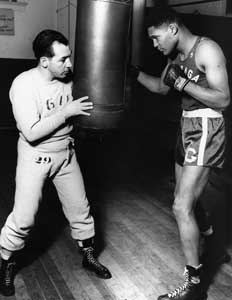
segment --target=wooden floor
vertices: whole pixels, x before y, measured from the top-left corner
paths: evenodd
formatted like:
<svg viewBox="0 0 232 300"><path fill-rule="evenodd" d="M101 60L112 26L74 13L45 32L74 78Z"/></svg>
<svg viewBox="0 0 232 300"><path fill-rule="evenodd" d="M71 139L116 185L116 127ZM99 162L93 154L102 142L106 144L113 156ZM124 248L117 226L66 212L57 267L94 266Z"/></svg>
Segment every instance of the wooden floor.
<svg viewBox="0 0 232 300"><path fill-rule="evenodd" d="M70 237L69 229L61 211L55 192L50 185L46 186L36 226L26 247L19 257L21 264L15 279L16 293L15 297L6 297L0 296L0 300L6 299L31 300L156 300L158 296L182 282L182 276L184 265L184 260L179 241L177 227L171 211L173 185L173 150L170 145L171 139L167 142L166 137L174 130L170 128L164 131L158 136L152 132L127 130L126 132L117 132L107 136L80 142L77 147L80 163L86 183L86 187L96 224L97 233L96 237L99 250L99 259L109 268L113 275L112 279L106 280L99 279L82 268L81 263L82 257L75 243ZM3 132L1 136L2 144L0 153L1 163L0 202L1 211L0 220L1 226L12 207L14 192L14 179L16 152L16 134ZM205 203L213 203L210 207L216 228L215 232L217 240L212 241L212 255L219 253L227 246L227 250L232 256L232 248L228 242L227 205L224 196L224 191L212 185L209 190ZM208 300L232 300L232 262L205 271L205 283L209 283Z"/></svg>

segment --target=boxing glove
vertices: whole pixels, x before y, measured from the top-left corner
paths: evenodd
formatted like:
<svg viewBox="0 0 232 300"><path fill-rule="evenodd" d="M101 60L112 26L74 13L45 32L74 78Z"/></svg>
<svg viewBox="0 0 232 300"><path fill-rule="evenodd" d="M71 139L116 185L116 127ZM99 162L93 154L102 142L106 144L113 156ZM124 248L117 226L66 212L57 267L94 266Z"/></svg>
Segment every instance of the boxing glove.
<svg viewBox="0 0 232 300"><path fill-rule="evenodd" d="M187 78L182 70L179 65L175 64L170 64L168 67L163 80L166 85L179 91L182 91L187 84L190 80Z"/></svg>
<svg viewBox="0 0 232 300"><path fill-rule="evenodd" d="M141 67L137 65L133 66L135 65L130 65L129 70L129 74L130 78L134 81L137 80L138 77L141 70Z"/></svg>

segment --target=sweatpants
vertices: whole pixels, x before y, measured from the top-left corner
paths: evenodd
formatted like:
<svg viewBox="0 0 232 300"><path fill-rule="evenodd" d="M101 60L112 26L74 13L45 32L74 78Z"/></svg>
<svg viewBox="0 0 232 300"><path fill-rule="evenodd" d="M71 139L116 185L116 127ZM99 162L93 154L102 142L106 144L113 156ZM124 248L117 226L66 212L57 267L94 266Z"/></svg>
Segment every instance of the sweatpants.
<svg viewBox="0 0 232 300"><path fill-rule="evenodd" d="M84 240L93 237L95 234L93 217L90 214L90 209L81 172L72 143L68 140L66 148L59 151L53 151L45 152L34 148L20 138L19 137L18 148L18 156L16 172L16 186L14 204L13 210L8 217L1 231L0 240L1 247L13 251L19 250L23 248L25 244L25 240L34 224L36 215L39 208L39 204L42 198L42 192L45 181L49 178L53 181L62 205L63 211L70 225L71 235L75 240Z"/></svg>

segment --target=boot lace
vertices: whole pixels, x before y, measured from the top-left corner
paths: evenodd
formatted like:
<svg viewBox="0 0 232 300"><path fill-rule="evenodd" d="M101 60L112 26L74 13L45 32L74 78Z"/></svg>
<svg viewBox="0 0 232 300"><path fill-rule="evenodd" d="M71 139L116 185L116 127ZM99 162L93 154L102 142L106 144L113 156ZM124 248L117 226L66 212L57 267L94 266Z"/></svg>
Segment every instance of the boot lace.
<svg viewBox="0 0 232 300"><path fill-rule="evenodd" d="M177 296L181 295L181 293L185 291L191 284L189 273L189 272L186 268L184 272L185 279L183 284L182 285L178 287L174 290L168 293L168 297L171 298L173 298Z"/></svg>
<svg viewBox="0 0 232 300"><path fill-rule="evenodd" d="M89 247L85 249L84 250L84 254L85 252L86 259L88 262L90 264L95 266L99 269L103 269L103 267L97 260L94 256L94 251L93 247Z"/></svg>
<svg viewBox="0 0 232 300"><path fill-rule="evenodd" d="M4 282L6 286L10 286L12 283L12 281L14 273L15 262L11 262L13 263L9 263L7 264L5 273Z"/></svg>

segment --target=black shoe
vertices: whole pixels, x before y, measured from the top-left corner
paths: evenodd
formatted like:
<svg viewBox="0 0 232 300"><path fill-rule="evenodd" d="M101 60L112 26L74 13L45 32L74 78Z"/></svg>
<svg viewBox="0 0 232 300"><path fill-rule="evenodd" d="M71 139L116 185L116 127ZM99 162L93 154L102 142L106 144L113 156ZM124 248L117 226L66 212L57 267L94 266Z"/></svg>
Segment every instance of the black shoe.
<svg viewBox="0 0 232 300"><path fill-rule="evenodd" d="M200 284L199 269L196 269L192 267L187 265L185 269L184 276L185 274L185 280L183 284L172 291L164 295L159 296L157 300L203 300L207 299L207 294L200 291Z"/></svg>
<svg viewBox="0 0 232 300"><path fill-rule="evenodd" d="M217 255L210 255L206 250L200 257L200 261L204 266L208 267L213 266L211 267L217 266L228 263L232 260L231 259L230 255L226 252L221 253Z"/></svg>
<svg viewBox="0 0 232 300"><path fill-rule="evenodd" d="M1 259L0 279L0 292L5 296L11 296L15 294L14 279L15 274L16 262L11 260L12 259L7 260Z"/></svg>
<svg viewBox="0 0 232 300"><path fill-rule="evenodd" d="M82 264L84 268L85 268L91 271L95 272L95 274L99 277L103 279L110 279L112 276L109 270L104 266L95 258L94 251L93 247L87 247L89 248L84 248L82 249L84 256Z"/></svg>

